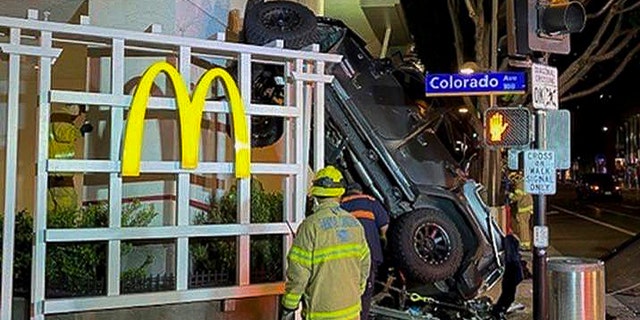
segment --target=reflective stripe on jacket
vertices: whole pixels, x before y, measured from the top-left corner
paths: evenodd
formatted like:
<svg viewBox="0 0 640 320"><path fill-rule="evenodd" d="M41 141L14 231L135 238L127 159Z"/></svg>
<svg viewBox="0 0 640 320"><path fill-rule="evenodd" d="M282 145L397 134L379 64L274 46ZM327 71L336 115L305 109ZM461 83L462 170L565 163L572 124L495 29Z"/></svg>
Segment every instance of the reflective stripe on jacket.
<svg viewBox="0 0 640 320"><path fill-rule="evenodd" d="M348 213L340 208L337 201L327 200L317 206L312 214L301 223L287 257L288 265L286 276L285 292L282 302L283 306L289 309L296 309L300 301L303 300L303 315L305 319L358 319L361 308L360 298L365 288L370 266L370 256L363 229L359 222Z"/></svg>

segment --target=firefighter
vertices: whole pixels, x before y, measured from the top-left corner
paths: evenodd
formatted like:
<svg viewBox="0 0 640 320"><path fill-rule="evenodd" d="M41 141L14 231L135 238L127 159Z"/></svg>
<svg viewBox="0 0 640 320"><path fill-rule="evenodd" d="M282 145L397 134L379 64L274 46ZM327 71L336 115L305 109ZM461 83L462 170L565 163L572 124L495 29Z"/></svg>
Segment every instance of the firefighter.
<svg viewBox="0 0 640 320"><path fill-rule="evenodd" d="M518 237L520 241L521 248L524 250L531 250L531 226L530 221L533 214L533 201L532 196L524 191L524 181L521 173L514 172L509 175L514 189L509 195L509 199L516 204L516 210L512 211L512 226L513 230Z"/></svg>
<svg viewBox="0 0 640 320"><path fill-rule="evenodd" d="M382 239L386 244L386 230L388 229L389 219L388 213L382 205L373 197L363 194L361 185L357 183L352 183L347 189L345 197L343 197L341 206L359 220L364 229L371 256L371 266L367 283L366 289L361 299L362 307L360 320L367 320L374 288L376 272L379 266L383 262Z"/></svg>
<svg viewBox="0 0 640 320"><path fill-rule="evenodd" d="M49 158L56 159L74 159L76 155L76 148L77 140L82 137L82 130L75 125L76 120L81 114L81 108L77 105L72 105L68 106L62 106L52 109L51 120L49 135ZM48 184L48 188L47 207L49 211L54 210L72 210L78 207L78 195L75 187L73 174L67 173L58 173L49 175Z"/></svg>
<svg viewBox="0 0 640 320"><path fill-rule="evenodd" d="M310 191L315 203L312 214L303 220L298 229L287 257L288 265L286 276L285 292L282 300L281 319L291 319L301 300L303 319L358 319L361 308L360 298L365 289L370 267L370 255L363 228L357 219L340 207L339 199L345 193L345 182L339 170L332 166L327 166L317 172Z"/></svg>

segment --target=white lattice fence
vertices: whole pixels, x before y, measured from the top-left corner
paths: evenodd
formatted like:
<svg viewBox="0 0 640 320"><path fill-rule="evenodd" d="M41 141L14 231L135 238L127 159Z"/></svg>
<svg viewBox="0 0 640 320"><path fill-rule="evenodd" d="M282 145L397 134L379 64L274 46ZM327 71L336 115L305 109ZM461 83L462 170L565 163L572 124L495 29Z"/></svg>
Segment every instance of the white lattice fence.
<svg viewBox="0 0 640 320"><path fill-rule="evenodd" d="M127 31L26 19L0 17L0 31L9 42L0 42L1 53L9 57L8 92L0 92L8 96L7 137L18 137L18 107L20 95L20 60L24 55L38 58L38 92L31 93L39 96L34 226L35 238L32 281L32 306L35 319L44 319L44 315L61 313L275 294L282 292L282 283L249 284L249 240L254 235L289 235L289 221L295 227L304 217L306 186L305 176L309 144L314 148L314 166L323 166L323 130L316 130L314 139L310 138L311 118L315 122L314 128L324 127L324 84L331 81L331 76L325 75L325 64L340 61L341 56L318 53L317 44L303 51L284 50L280 40L263 47L150 33ZM190 175L195 174L234 174L234 162L199 162L195 169L183 169L178 161L141 161L140 174L175 175L177 184L175 225L139 228L122 228L121 221L123 190L121 151L126 122L124 112L130 108L132 96L124 94L126 53L133 50L177 57L176 68L186 83L190 83L191 57L236 60L238 67L238 84L245 107L244 121L250 125L252 116L261 115L285 118L285 160L280 163L250 163L251 174L280 175L286 177L284 187L285 209L283 222L250 224L250 178L238 179L238 224L189 225ZM100 241L108 244L106 295L97 297L45 299L46 248L49 243ZM106 228L70 229L47 229L47 200L48 176L53 173L105 174L109 176L108 194L109 222ZM90 107L110 107L110 150L108 159L78 159L70 160L48 159L48 140L51 103L86 105ZM156 240L170 239L176 243L175 291L120 295L121 242L132 240ZM71 43L107 50L111 63L111 92L104 93L51 90L52 63L62 51L53 44ZM189 290L188 285L189 238L232 236L237 238L237 286ZM7 139L6 162L5 216L3 246L2 319L10 319L11 307L14 224L16 207L16 182L17 155L21 148L32 148L32 145L18 145L18 139ZM288 88L284 107L251 104L251 65L256 62L280 64L287 70ZM177 110L175 98L151 97L146 108L158 110ZM204 112L231 113L232 107L225 101L206 101ZM284 244L287 248L291 240L288 236Z"/></svg>

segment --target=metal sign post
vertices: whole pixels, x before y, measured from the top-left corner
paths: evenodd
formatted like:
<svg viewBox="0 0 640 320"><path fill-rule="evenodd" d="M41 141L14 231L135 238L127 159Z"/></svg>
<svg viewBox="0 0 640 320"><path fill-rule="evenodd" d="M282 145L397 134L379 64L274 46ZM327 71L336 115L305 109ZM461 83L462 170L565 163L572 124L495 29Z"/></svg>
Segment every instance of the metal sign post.
<svg viewBox="0 0 640 320"><path fill-rule="evenodd" d="M558 82L557 69L549 65L533 63L531 71L533 109L537 109L535 119L535 135L534 150L525 152L525 191L533 195L534 208L533 245L533 315L534 319L548 320L548 309L547 256L548 244L548 228L546 224L546 195L556 193L555 162L555 153L547 148L547 111L553 111L558 109ZM530 168L526 167L528 156L539 159L531 159ZM527 189L527 175L529 175L530 184Z"/></svg>
<svg viewBox="0 0 640 320"><path fill-rule="evenodd" d="M525 192L533 195L534 218L533 229L533 245L532 249L533 255L533 319L548 320L548 303L547 264L547 251L549 244L549 233L546 224L546 194L556 194L556 176L555 153L551 150L546 150L547 146L546 117L546 111L538 110L535 119L536 124L535 129L536 137L533 150L524 151L524 168Z"/></svg>

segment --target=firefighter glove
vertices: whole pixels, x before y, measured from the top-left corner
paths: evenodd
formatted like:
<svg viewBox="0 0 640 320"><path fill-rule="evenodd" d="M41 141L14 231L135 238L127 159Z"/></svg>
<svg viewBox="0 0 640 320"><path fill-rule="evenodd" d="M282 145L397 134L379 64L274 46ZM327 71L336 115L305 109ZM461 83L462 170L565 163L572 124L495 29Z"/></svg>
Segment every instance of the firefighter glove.
<svg viewBox="0 0 640 320"><path fill-rule="evenodd" d="M282 320L294 320L295 318L295 309L289 309L282 306L280 309L280 314L279 319Z"/></svg>

